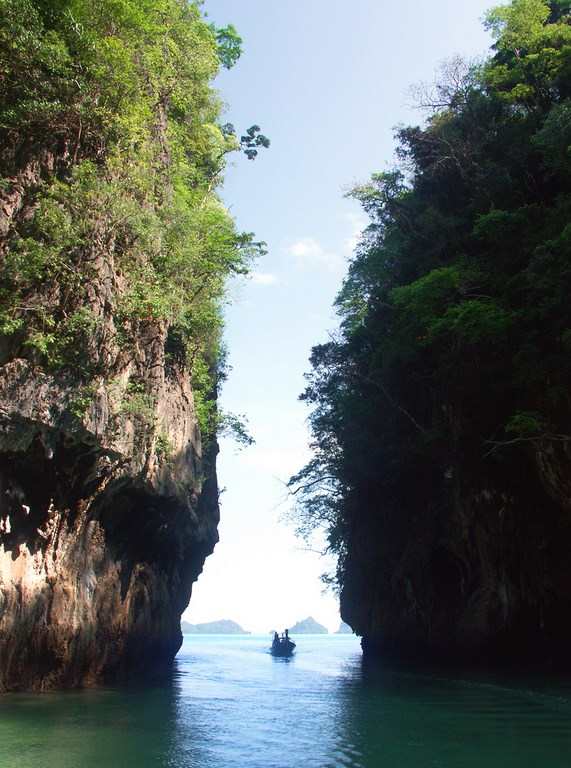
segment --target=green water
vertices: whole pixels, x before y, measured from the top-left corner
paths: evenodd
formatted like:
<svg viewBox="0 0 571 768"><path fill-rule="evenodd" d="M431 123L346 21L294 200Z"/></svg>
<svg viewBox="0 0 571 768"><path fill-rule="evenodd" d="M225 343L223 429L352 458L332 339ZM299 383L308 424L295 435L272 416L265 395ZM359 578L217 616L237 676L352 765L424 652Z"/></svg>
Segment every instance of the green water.
<svg viewBox="0 0 571 768"><path fill-rule="evenodd" d="M32 696L19 695L0 698L0 768L325 768L340 766L363 768L571 768L571 683L540 680L454 678L443 675L403 673L382 665L363 665L358 641L352 637L299 637L296 657L291 661L274 659L267 654L268 637L187 637L171 681L163 687Z"/></svg>

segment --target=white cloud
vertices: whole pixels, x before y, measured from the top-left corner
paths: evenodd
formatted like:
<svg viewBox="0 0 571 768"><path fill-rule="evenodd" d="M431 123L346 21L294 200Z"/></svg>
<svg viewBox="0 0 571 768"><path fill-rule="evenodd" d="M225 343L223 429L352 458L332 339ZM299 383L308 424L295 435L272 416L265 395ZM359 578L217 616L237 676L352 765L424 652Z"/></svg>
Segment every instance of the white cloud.
<svg viewBox="0 0 571 768"><path fill-rule="evenodd" d="M240 456L240 460L243 464L256 471L270 475L283 481L287 481L291 475L299 470L309 460L310 454L309 450L306 446L266 449L256 445L244 451Z"/></svg>
<svg viewBox="0 0 571 768"><path fill-rule="evenodd" d="M253 272L251 275L251 279L254 284L266 286L275 285L278 281L277 277L273 274L269 273L257 272Z"/></svg>
<svg viewBox="0 0 571 768"><path fill-rule="evenodd" d="M305 237L294 242L285 249L287 254L297 259L300 265L307 266L324 266L336 272L343 267L343 261L338 254L328 251L315 239L311 237Z"/></svg>
<svg viewBox="0 0 571 768"><path fill-rule="evenodd" d="M313 259L322 260L325 254L325 252L321 245L313 238L303 238L289 246L287 250L292 255L298 258L305 259Z"/></svg>

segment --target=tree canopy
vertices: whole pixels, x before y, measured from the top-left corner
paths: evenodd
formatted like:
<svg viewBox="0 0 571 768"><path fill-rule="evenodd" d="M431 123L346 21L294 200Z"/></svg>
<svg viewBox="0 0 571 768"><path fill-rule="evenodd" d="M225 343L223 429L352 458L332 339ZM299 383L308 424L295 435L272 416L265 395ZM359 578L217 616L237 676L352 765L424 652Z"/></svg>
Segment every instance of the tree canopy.
<svg viewBox="0 0 571 768"><path fill-rule="evenodd" d="M337 582L343 587L347 562L364 518L369 520L369 541L381 570L388 569L403 550L415 514L437 520L454 493L455 482L469 483L470 467L502 467L539 442L571 442L571 227L571 4L563 0L514 0L489 12L486 22L495 39L491 56L483 63L471 66L458 60L447 66L425 125L399 128L396 134L399 165L391 172L377 173L349 194L361 203L370 221L355 252L336 303L341 326L332 340L313 349L307 387L302 397L312 408L313 459L289 481L296 500L298 525L303 534L325 525L330 549L339 555Z"/></svg>
<svg viewBox="0 0 571 768"><path fill-rule="evenodd" d="M83 353L88 339L97 333L97 321L83 305L90 283L89 258L97 248L104 248L125 282L113 311L118 335L124 344L134 343L137 321L153 319L169 324L169 354L192 371L204 431L216 412L211 394L222 358L220 346L221 310L227 276L247 272L249 261L264 247L248 233L240 233L216 194L229 154L242 150L250 158L270 142L254 125L241 141L221 123L221 103L211 84L220 67L232 67L240 56L242 40L233 25L218 29L204 20L197 2L169 0L0 0L0 171L2 175L0 194L13 205L17 215L8 218L3 231L3 272L0 290L0 330L15 353L30 356L46 368L72 370L87 381L99 371L90 369ZM39 292L50 300L33 299Z"/></svg>

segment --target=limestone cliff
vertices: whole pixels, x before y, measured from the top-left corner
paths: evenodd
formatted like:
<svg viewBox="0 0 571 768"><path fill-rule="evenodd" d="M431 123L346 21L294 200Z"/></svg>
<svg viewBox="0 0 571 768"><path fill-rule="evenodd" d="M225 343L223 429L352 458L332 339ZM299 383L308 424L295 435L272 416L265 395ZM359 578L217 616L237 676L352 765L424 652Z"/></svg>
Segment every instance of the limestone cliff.
<svg viewBox="0 0 571 768"><path fill-rule="evenodd" d="M362 637L366 654L408 661L473 664L567 665L571 628L571 570L568 553L571 540L570 497L568 487L571 456L564 445L545 442L512 454L508 461L490 455L486 461L470 463L465 455L454 466L445 469L434 464L431 472L418 473L416 487L409 488L409 495L401 494L402 527L387 539L381 515L363 514L353 528L341 599L342 616ZM413 495L416 500L413 510L407 509Z"/></svg>
<svg viewBox="0 0 571 768"><path fill-rule="evenodd" d="M335 580L341 591L342 618L361 636L366 653L417 661L568 666L571 638L571 253L569 156L571 105L571 49L565 48L571 27L569 2L540 2L543 12L532 21L531 5L513 0L490 12L486 25L495 40L489 56L476 67L450 61L420 99L428 109L426 122L397 130L394 167L354 187L349 196L361 203L368 220L335 303L340 327L327 343L314 347L303 400L311 405L312 457L290 482L299 511L299 530L304 534L324 525L329 550L339 555Z"/></svg>
<svg viewBox="0 0 571 768"><path fill-rule="evenodd" d="M158 327L142 328L137 357L122 362L111 382L100 377L85 415L78 415L77 384L72 376L51 376L24 359L9 360L0 370L0 690L44 690L55 687L89 685L170 664L181 644L180 617L189 600L193 583L217 540L218 502L215 468L215 446L204 457L188 378L169 370L164 358L165 330ZM146 394L148 413L135 410L129 384L133 377Z"/></svg>
<svg viewBox="0 0 571 768"><path fill-rule="evenodd" d="M44 307L57 319L88 312L90 329L73 338L70 358L51 366L25 339L30 327L1 338L0 353L0 691L83 686L159 669L171 662L181 644L180 617L188 603L193 583L216 542L219 515L215 465L216 443L204 453L189 373L181 358L172 352L172 326L163 319L124 318L117 310L130 285L118 263L120 252L105 220L95 219L100 234L73 256L73 268L82 278L80 287L68 293L61 282L48 280L24 289L26 307ZM0 218L3 243L8 251L41 184L39 173L14 174L12 189L19 188L19 205L4 206ZM54 173L53 162L45 170Z"/></svg>
<svg viewBox="0 0 571 768"><path fill-rule="evenodd" d="M221 371L221 314L227 276L247 271L246 263L259 246L239 232L217 195L227 156L241 146L231 126L220 124L220 101L210 86L221 65L231 67L240 54L237 35L230 54L223 46L228 34L204 20L198 5L181 0L100 2L44 2L9 0L0 7L0 474L0 691L86 686L159 669L171 663L182 641L180 619L205 558L217 543L218 495L216 476L217 387Z"/></svg>

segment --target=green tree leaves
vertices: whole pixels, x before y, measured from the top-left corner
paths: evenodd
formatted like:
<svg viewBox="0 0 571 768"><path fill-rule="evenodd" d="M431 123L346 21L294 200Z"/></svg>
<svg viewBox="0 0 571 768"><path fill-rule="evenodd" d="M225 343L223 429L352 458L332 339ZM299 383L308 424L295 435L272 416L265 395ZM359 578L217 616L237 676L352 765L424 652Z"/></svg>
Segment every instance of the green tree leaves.
<svg viewBox="0 0 571 768"><path fill-rule="evenodd" d="M237 62L242 52L242 39L233 25L230 24L223 28L217 28L213 25L210 26L216 40L218 48L218 55L223 66L227 69L232 68Z"/></svg>
<svg viewBox="0 0 571 768"><path fill-rule="evenodd" d="M550 16L550 8L548 0L514 0L510 5L499 6L488 12L486 19L486 27L491 30L497 42L498 50L518 51L523 48L527 49L533 46L543 33L545 24Z"/></svg>
<svg viewBox="0 0 571 768"><path fill-rule="evenodd" d="M211 83L221 67L232 67L240 56L242 41L233 25L214 29L200 13L200 3L175 0L0 0L0 139L2 147L0 195L8 202L7 235L0 298L0 327L11 350L51 369L66 370L87 382L101 371L89 361L97 347L117 344L125 352L136 343L139 324L153 322L168 330L168 365L193 376L197 389L197 407L205 435L212 437L220 425L215 399L220 371L222 314L227 277L248 272L249 264L265 247L249 233L239 233L217 193L229 155L240 150L251 160L270 142L255 125L240 139L220 123L222 105ZM82 310L94 299L90 287L96 272L116 275L113 290L98 311L105 314L105 321ZM229 425L245 440L237 419ZM111 338L99 338L104 324Z"/></svg>
<svg viewBox="0 0 571 768"><path fill-rule="evenodd" d="M397 131L399 168L373 176L351 192L371 218L336 301L341 327L332 341L313 350L307 388L302 397L310 406L314 457L291 481L302 532L307 533L320 524L326 527L330 547L339 554L338 583L343 586L347 564L363 557L376 573L399 563L408 542L413 521L427 520L434 529L452 500L449 489L471 473L496 471L488 462L515 460L505 452L528 450L537 440L567 440L571 430L571 359L569 355L571 319L571 242L568 223L571 212L571 12L569 3L540 0L516 0L489 13L487 23L497 38L491 58L481 67L470 69L468 83L461 70L434 91L433 110L426 124Z"/></svg>

